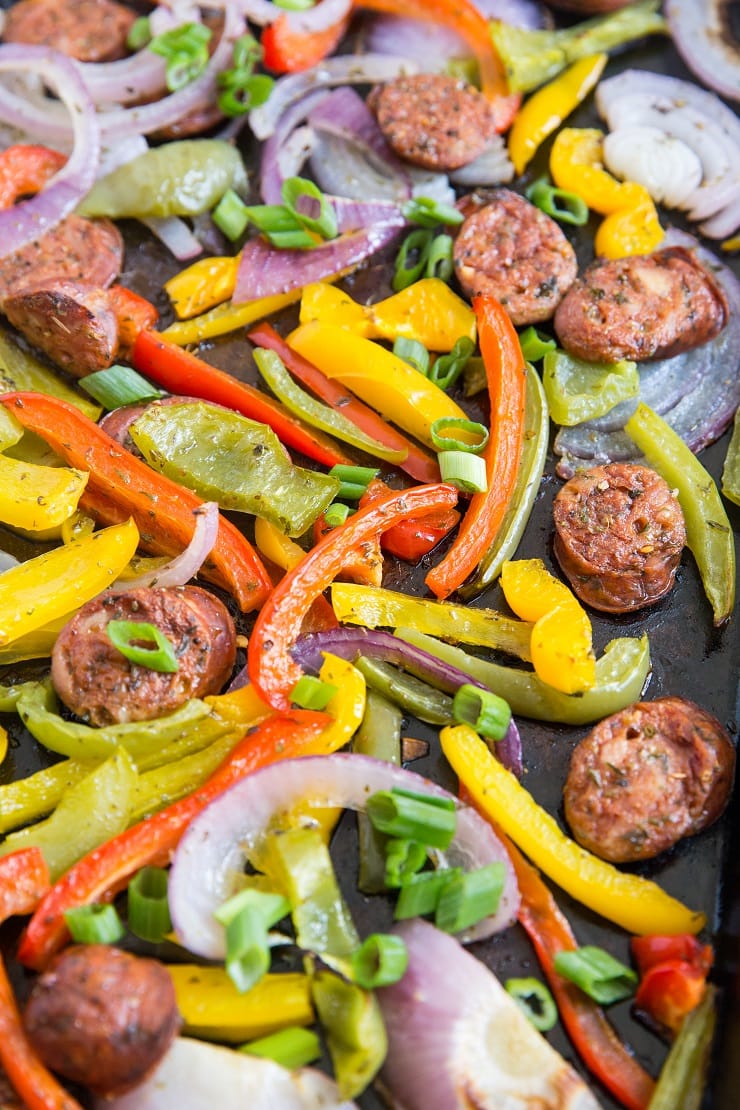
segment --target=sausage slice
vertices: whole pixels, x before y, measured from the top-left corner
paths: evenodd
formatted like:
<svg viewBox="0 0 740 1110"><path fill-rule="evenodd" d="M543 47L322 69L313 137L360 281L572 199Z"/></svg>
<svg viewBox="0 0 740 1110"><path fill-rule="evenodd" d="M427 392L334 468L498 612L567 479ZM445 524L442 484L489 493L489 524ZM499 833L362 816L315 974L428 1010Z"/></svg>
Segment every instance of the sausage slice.
<svg viewBox="0 0 740 1110"><path fill-rule="evenodd" d="M119 324L105 289L86 283L59 280L44 288L23 289L18 293L7 295L3 303L3 310L9 321L36 347L45 352L52 362L77 378L110 366L119 351Z"/></svg>
<svg viewBox="0 0 740 1110"><path fill-rule="evenodd" d="M2 36L6 42L22 43L49 46L81 61L98 62L113 60L124 57L127 53L127 37L137 14L130 8L111 0L20 0L8 10Z"/></svg>
<svg viewBox="0 0 740 1110"><path fill-rule="evenodd" d="M734 775L735 751L729 735L716 717L694 703L679 697L664 697L651 702L640 702L603 720L574 750L564 791L565 817L578 843L599 857L617 863L650 859L673 846L681 838L696 834L717 820L728 803Z"/></svg>
<svg viewBox="0 0 740 1110"><path fill-rule="evenodd" d="M124 253L123 239L120 231L112 221L105 219L90 219L71 214L37 240L27 245L18 252L0 259L0 306L6 297L28 288L46 288L51 283L62 280L81 282L100 287L107 287L115 281L122 268Z"/></svg>
<svg viewBox="0 0 740 1110"><path fill-rule="evenodd" d="M52 680L61 700L80 718L97 727L126 721L149 720L170 713L190 699L220 692L231 673L236 657L236 630L228 610L218 598L198 586L142 587L93 599L81 608L60 633L52 653ZM109 620L149 622L162 631L172 644L180 667L176 673L157 672L141 664L132 663L112 645L106 631Z"/></svg>
<svg viewBox="0 0 740 1110"><path fill-rule="evenodd" d="M727 323L728 308L725 296L710 274L687 248L671 247L646 255L594 262L574 283L557 309L554 322L555 330L563 347L576 357L589 361L613 363L626 358L637 361L670 357L699 346L716 336Z"/></svg>
<svg viewBox="0 0 740 1110"><path fill-rule="evenodd" d="M662 477L648 467L630 463L615 463L579 472L564 485L556 496L553 507L555 530L554 553L573 590L583 603L601 611L621 613L636 610L655 603L672 589L686 539L685 521L677 497Z"/></svg>
<svg viewBox="0 0 740 1110"><path fill-rule="evenodd" d="M471 298L476 295L492 295L504 305L513 323L518 326L545 321L550 318L577 276L577 262L575 252L557 223L520 195L508 189L497 189L488 194L491 201L467 216L456 238L453 254L456 277L466 294Z"/></svg>

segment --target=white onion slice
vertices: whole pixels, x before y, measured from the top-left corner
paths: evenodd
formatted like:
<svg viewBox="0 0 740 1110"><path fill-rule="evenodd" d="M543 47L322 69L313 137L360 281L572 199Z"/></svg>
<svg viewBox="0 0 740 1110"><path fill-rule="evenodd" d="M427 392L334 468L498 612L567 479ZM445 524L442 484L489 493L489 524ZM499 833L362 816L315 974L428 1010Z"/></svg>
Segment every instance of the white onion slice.
<svg viewBox="0 0 740 1110"><path fill-rule="evenodd" d="M686 202L688 197L701 183L703 175L702 164L697 154L683 141L658 128L646 126L622 126L606 136L603 145L604 164L619 179L634 181L644 186L655 201L672 208L681 208Z"/></svg>
<svg viewBox="0 0 740 1110"><path fill-rule="evenodd" d="M141 221L167 248L177 260L184 261L195 257L203 252L203 247L198 239L184 220L179 217L152 217L142 218Z"/></svg>
<svg viewBox="0 0 740 1110"><path fill-rule="evenodd" d="M478 1110L524 1107L566 1107L570 1110L598 1110L599 1104L576 1072L531 1024L492 972L452 938L421 919L416 919L396 925L393 931L404 939L410 961L401 981L376 991L388 1035L388 1054L381 1075L396 1103L408 1110L446 1110L474 1106Z"/></svg>
<svg viewBox="0 0 740 1110"><path fill-rule="evenodd" d="M95 181L100 154L100 137L93 104L74 64L60 52L40 46L6 44L0 46L0 73L24 71L40 75L59 97L71 117L74 145L66 164L39 193L0 212L0 258L11 254L50 230L74 209Z"/></svg>
<svg viewBox="0 0 740 1110"><path fill-rule="evenodd" d="M111 1098L96 1098L94 1110L200 1110L204 1107L216 1106L221 1110L303 1110L351 1110L356 1104L342 1099L333 1080L314 1068L287 1069L269 1059L252 1056L224 1047L193 1039L177 1037L154 1071L139 1085L124 1095Z"/></svg>
<svg viewBox="0 0 740 1110"><path fill-rule="evenodd" d="M167 563L134 578L120 578L109 588L109 592L118 593L141 587L171 587L184 585L195 577L212 550L216 541L219 524L219 508L216 502L205 502L194 512L195 526L192 538L187 547L177 556Z"/></svg>
<svg viewBox="0 0 740 1110"><path fill-rule="evenodd" d="M223 958L225 950L224 930L212 913L232 894L246 861L277 815L302 802L312 807L339 807L363 811L370 794L396 786L441 797L453 798L447 791L417 774L385 762L360 755L337 753L330 756L317 756L284 761L255 772L219 796L190 824L176 851L170 875L169 896L174 927L179 940L190 952L209 958ZM457 827L455 837L445 856L448 866L461 866L467 870L494 862L504 863L505 884L497 912L470 929L462 939L481 939L508 927L516 918L519 902L518 886L508 855L491 828L474 809L461 805L457 800Z"/></svg>
<svg viewBox="0 0 740 1110"><path fill-rule="evenodd" d="M666 0L665 12L672 38L677 50L690 70L709 87L722 95L735 100L740 99L740 51L728 25L730 4L727 0Z"/></svg>
<svg viewBox="0 0 740 1110"><path fill-rule="evenodd" d="M509 157L506 142L500 134L496 134L483 152L473 160L450 174L450 180L456 185L466 187L496 185L511 182L515 175L514 167Z"/></svg>

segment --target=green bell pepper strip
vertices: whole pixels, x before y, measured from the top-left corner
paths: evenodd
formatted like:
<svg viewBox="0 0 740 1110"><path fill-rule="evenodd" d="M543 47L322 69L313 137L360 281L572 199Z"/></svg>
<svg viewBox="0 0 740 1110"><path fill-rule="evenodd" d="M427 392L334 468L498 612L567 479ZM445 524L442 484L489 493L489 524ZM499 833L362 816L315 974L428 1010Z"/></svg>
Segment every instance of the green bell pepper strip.
<svg viewBox="0 0 740 1110"><path fill-rule="evenodd" d="M314 971L311 981L312 998L323 1029L340 1095L344 1099L353 1099L364 1091L384 1062L387 1050L387 1037L380 1009L374 994L326 969Z"/></svg>
<svg viewBox="0 0 740 1110"><path fill-rule="evenodd" d="M647 1110L673 1110L680 1106L682 1110L699 1110L705 1093L705 1079L717 1017L716 1010L716 988L709 984L701 1002L684 1020L663 1065Z"/></svg>
<svg viewBox="0 0 740 1110"><path fill-rule="evenodd" d="M396 704L403 710L428 723L438 725L448 724L453 720L452 705L452 698L417 678L391 665L378 660L359 656L355 662L355 666L364 676L369 687Z"/></svg>
<svg viewBox="0 0 740 1110"><path fill-rule="evenodd" d="M0 712L12 712L16 710L18 701L24 693L28 693L36 688L38 684L34 679L27 682L6 686L0 686Z"/></svg>
<svg viewBox="0 0 740 1110"><path fill-rule="evenodd" d="M570 725L585 725L601 719L639 700L650 672L650 651L647 637L614 639L607 644L603 654L596 662L596 680L593 687L578 695L565 694L546 684L533 673L483 660L449 644L406 628L399 628L394 632L399 638L427 651L444 661L449 662L479 681L508 702L514 715Z"/></svg>
<svg viewBox="0 0 740 1110"><path fill-rule="evenodd" d="M301 536L331 503L340 486L339 481L325 474L294 466L274 432L266 426L241 415L204 402L149 407L130 427L131 437L150 465L167 477L188 487L206 500L218 502L220 508L250 513L264 518L290 537Z"/></svg>
<svg viewBox="0 0 740 1110"><path fill-rule="evenodd" d="M526 367L525 420L524 436L519 468L513 493L503 518L499 532L470 583L459 588L458 593L466 599L479 594L499 577L503 563L513 558L530 517L539 488L547 457L550 427L548 406L541 380L535 369L528 363Z"/></svg>
<svg viewBox="0 0 740 1110"><path fill-rule="evenodd" d="M557 424L571 426L605 415L617 404L635 398L639 395L640 381L636 363L628 360L623 360L613 364L591 363L575 357L562 350L556 350L545 354L542 379L551 417Z"/></svg>
<svg viewBox="0 0 740 1110"><path fill-rule="evenodd" d="M686 524L687 544L695 559L706 595L712 607L715 627L724 624L734 609L736 568L733 532L715 482L691 450L661 417L641 402L635 413L625 424L625 430L645 456L649 464L676 490Z"/></svg>
<svg viewBox="0 0 740 1110"><path fill-rule="evenodd" d="M133 762L123 749L118 749L112 756L67 789L50 817L11 834L0 844L0 856L24 848L37 847L41 850L53 881L58 878L82 857L125 829L129 822L137 775Z"/></svg>
<svg viewBox="0 0 740 1110"><path fill-rule="evenodd" d="M29 391L43 393L57 397L75 406L92 420L97 420L101 413L101 406L81 394L74 388L67 384L54 372L32 355L18 346L3 329L0 329L0 393L20 391ZM23 448L26 442L26 438L13 453L24 459Z"/></svg>
<svg viewBox="0 0 740 1110"><path fill-rule="evenodd" d="M371 756L401 766L401 737L402 713L398 707L375 690L369 689L367 693L366 710L361 724L352 741L352 752ZM385 855L383 847L386 838L375 829L367 816L358 812L358 887L363 893L372 894L385 890Z"/></svg>
<svg viewBox="0 0 740 1110"><path fill-rule="evenodd" d="M365 434L340 412L318 401L297 385L276 353L266 348L257 347L253 353L258 369L274 394L291 413L320 430L326 432L366 453L392 463L399 463L404 461L408 452L391 448Z"/></svg>
<svg viewBox="0 0 740 1110"><path fill-rule="evenodd" d="M199 139L169 142L148 150L98 180L76 209L79 214L90 217L107 217L112 219L181 216L192 216L211 210L229 188L241 193L247 189L247 175L240 153L232 143L216 139Z"/></svg>
<svg viewBox="0 0 740 1110"><path fill-rule="evenodd" d="M94 765L74 760L64 760L29 776L0 786L0 834L5 834L13 829L38 821L50 813L60 801L66 789L73 786L89 773Z"/></svg>
<svg viewBox="0 0 740 1110"><path fill-rule="evenodd" d="M738 409L735 416L733 430L724 463L722 478L722 492L724 496L740 506L740 409Z"/></svg>
<svg viewBox="0 0 740 1110"><path fill-rule="evenodd" d="M235 730L231 727L223 736L215 739L203 749L140 774L133 794L130 824L137 822L180 800L205 783L227 757L244 734L244 729Z"/></svg>

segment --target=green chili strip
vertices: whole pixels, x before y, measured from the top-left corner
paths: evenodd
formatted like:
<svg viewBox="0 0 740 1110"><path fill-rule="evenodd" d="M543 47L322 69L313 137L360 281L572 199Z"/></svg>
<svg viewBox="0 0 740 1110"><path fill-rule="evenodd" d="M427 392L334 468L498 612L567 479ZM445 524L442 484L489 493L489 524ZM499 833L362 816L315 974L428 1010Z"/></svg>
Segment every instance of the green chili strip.
<svg viewBox="0 0 740 1110"><path fill-rule="evenodd" d="M468 450L443 450L438 453L438 460L442 481L451 483L463 493L481 493L487 490L487 475L485 459L473 454Z"/></svg>
<svg viewBox="0 0 740 1110"><path fill-rule="evenodd" d="M554 959L554 966L557 973L576 985L601 1006L607 1006L629 997L634 993L638 980L636 972L617 960L606 951L594 946L584 946L578 949L558 952Z"/></svg>
<svg viewBox="0 0 740 1110"><path fill-rule="evenodd" d="M161 673L176 673L179 667L172 643L159 628L149 622L141 622L121 620L111 620L106 626L106 633L113 646L129 661Z"/></svg>
<svg viewBox="0 0 740 1110"><path fill-rule="evenodd" d="M271 1059L286 1068L293 1069L303 1067L319 1059L321 1055L321 1046L319 1037L314 1031L296 1026L291 1026L239 1046L238 1051L247 1054Z"/></svg>
<svg viewBox="0 0 740 1110"><path fill-rule="evenodd" d="M456 722L471 725L479 735L498 741L505 737L511 721L511 709L507 702L497 695L467 683L456 690L453 700L453 712Z"/></svg>
<svg viewBox="0 0 740 1110"><path fill-rule="evenodd" d="M303 675L294 686L291 695L291 701L300 708L315 710L323 710L337 692L337 687L311 675Z"/></svg>
<svg viewBox="0 0 740 1110"><path fill-rule="evenodd" d="M450 451L477 454L483 450L489 439L489 430L481 423L463 418L451 417L441 417L432 423L430 430L433 446L439 451ZM472 443L449 436L446 432L452 429L458 429L478 438L476 442Z"/></svg>
<svg viewBox="0 0 740 1110"><path fill-rule="evenodd" d="M442 889L435 912L435 924L440 930L451 933L459 933L497 911L503 889L505 874L504 864L498 862L486 865L473 871L466 872L451 879Z"/></svg>
<svg viewBox="0 0 740 1110"><path fill-rule="evenodd" d="M125 929L113 904L92 903L64 911L65 922L74 942L84 944L114 944L125 936Z"/></svg>
<svg viewBox="0 0 740 1110"><path fill-rule="evenodd" d="M556 1003L548 987L541 981L532 977L525 978L512 978L505 981L504 985L506 990L521 1008L532 1025L541 1032L546 1032L554 1028L558 1019L558 1012Z"/></svg>
<svg viewBox="0 0 740 1110"><path fill-rule="evenodd" d="M168 873L165 868L149 866L141 869L128 884L127 917L129 929L137 936L152 943L160 943L171 929L171 922L168 903Z"/></svg>
<svg viewBox="0 0 740 1110"><path fill-rule="evenodd" d="M375 933L368 936L361 946L353 952L351 960L352 977L359 986L371 990L397 982L402 978L408 965L408 954L404 941L399 936Z"/></svg>
<svg viewBox="0 0 740 1110"><path fill-rule="evenodd" d="M547 215L563 223L567 223L577 226L582 226L587 223L589 216L589 209L584 200L575 193L554 186L544 176L531 184L525 191L526 198Z"/></svg>

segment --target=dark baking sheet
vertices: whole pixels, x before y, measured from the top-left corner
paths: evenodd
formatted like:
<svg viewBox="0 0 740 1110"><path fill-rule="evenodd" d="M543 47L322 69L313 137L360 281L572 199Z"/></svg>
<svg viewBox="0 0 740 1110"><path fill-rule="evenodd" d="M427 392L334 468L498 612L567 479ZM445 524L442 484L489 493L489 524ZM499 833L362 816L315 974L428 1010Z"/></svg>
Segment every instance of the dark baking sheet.
<svg viewBox="0 0 740 1110"><path fill-rule="evenodd" d="M708 934L716 945L717 963L711 978L719 985L721 1014L704 1110L734 1110L740 1103L740 817L737 792L729 810L713 828L657 859L635 869L708 915ZM685 554L673 594L646 614L612 618L592 614L597 651L613 636L650 634L653 668L647 698L679 693L709 708L737 737L740 643L735 616L723 630L712 629L711 616L693 560ZM527 787L545 808L561 817L561 795L571 750L588 730L521 720ZM161 284L181 267L135 223L124 224L128 250L122 282L158 304L164 325L172 318ZM345 890L362 932L389 925L389 907L383 898L367 899L355 890L355 836L351 821L343 821L336 839L336 859ZM542 557L553 571L551 502L560 485L550 456L534 511L517 557ZM501 976L538 973L536 957L520 929L516 927L472 949ZM569 918L580 943L601 945L628 961L628 937L556 891L558 901ZM665 1055L665 1045L631 1017L629 1002L610 1008L610 1018L646 1068L655 1075ZM609 74L631 65L691 79L667 40L654 40L643 47L627 51L610 61ZM51 759L19 726L16 718L3 719L12 736L11 750L0 770L0 782L27 775ZM203 343L198 353L207 361L252 382L257 380L248 342L242 336ZM346 282L354 297L369 301L387 293L387 259L378 260ZM431 740L430 755L412 766L454 789L453 779L441 756L435 733L412 720L406 732ZM423 592L424 564L414 570L388 562L384 583L391 588ZM730 432L701 456L711 473L719 479ZM43 670L43 662L20 668L0 668L0 683L10 682ZM554 1045L583 1072L567 1038L559 1026L549 1037ZM597 118L586 108L570 120L574 126L598 126ZM577 244L582 261L589 260L590 240L579 233ZM500 606L501 595L495 587L476 603ZM736 538L740 538L740 509L727 505ZM382 1105L372 1089L359 1102L367 1110ZM546 168L546 148L527 176L532 179ZM281 331L295 323L295 312L287 312L278 321ZM616 1105L598 1085L595 1092L606 1108ZM26 979L16 967L13 976L22 991ZM15 929L3 931L10 950ZM30 545L19 544L19 554L31 554ZM682 223L671 212L663 222Z"/></svg>

